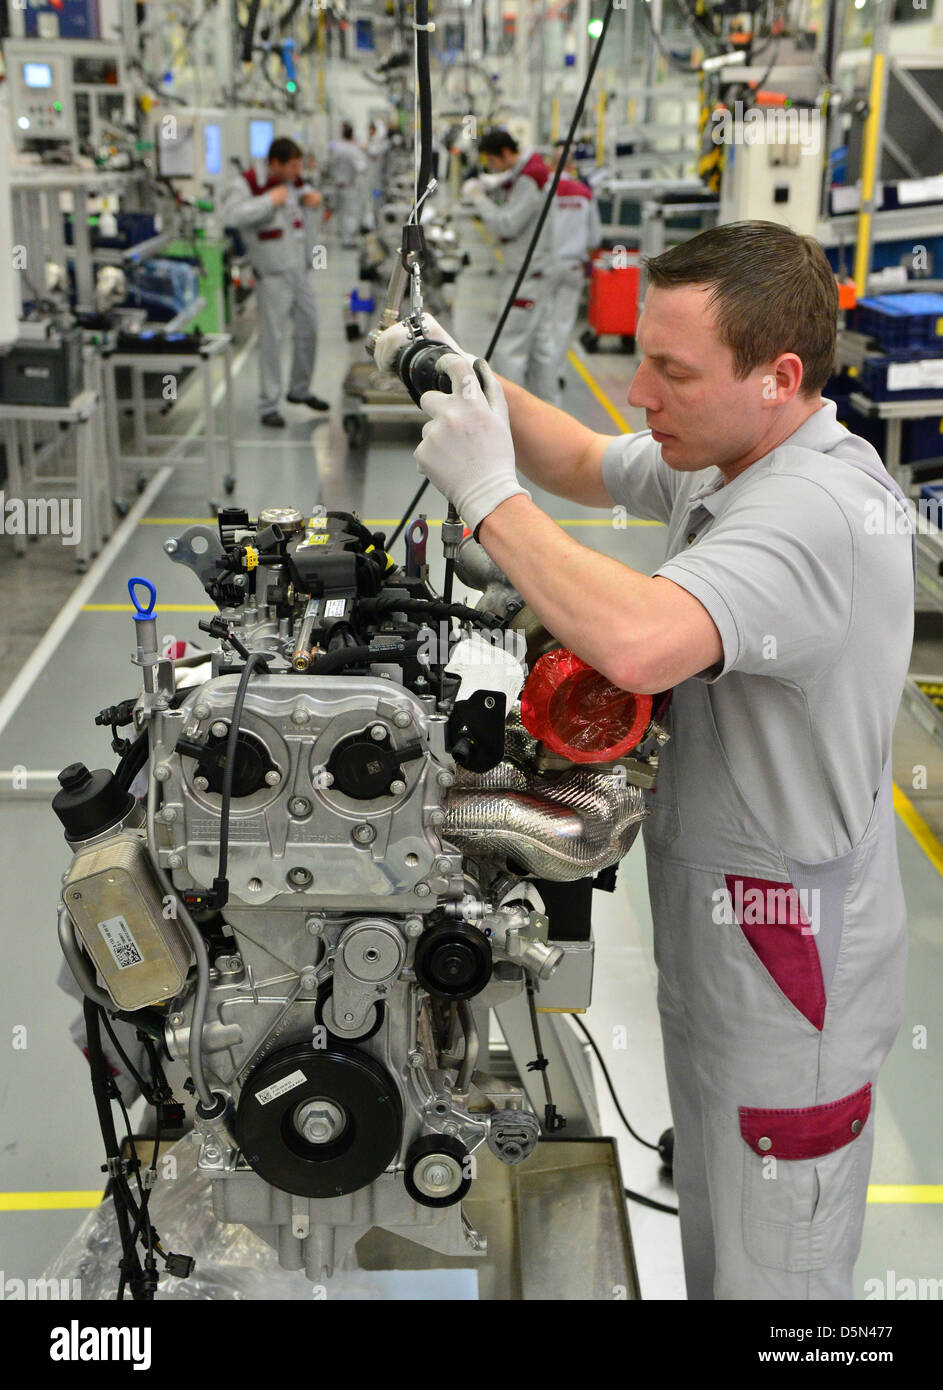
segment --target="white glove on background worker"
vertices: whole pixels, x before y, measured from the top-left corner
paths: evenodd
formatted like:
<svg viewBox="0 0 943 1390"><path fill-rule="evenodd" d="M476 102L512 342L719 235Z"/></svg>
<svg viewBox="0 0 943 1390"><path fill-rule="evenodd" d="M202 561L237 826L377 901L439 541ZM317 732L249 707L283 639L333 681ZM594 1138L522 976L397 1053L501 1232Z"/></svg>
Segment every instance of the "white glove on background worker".
<svg viewBox="0 0 943 1390"><path fill-rule="evenodd" d="M473 177L465 181L460 190L461 201L472 204L477 203L487 196L485 185L481 179Z"/></svg>
<svg viewBox="0 0 943 1390"><path fill-rule="evenodd" d="M381 371L391 372L397 356L410 340L405 320L401 320L382 332L377 339L374 350L374 361ZM430 340L445 343L466 360L470 366L475 362L475 356L462 350L452 337L437 321L432 315L424 312L422 316L423 331Z"/></svg>
<svg viewBox="0 0 943 1390"><path fill-rule="evenodd" d="M452 394L427 390L420 399L420 408L431 417L423 427L423 439L414 452L420 469L451 502L474 534L483 520L501 503L514 495L532 496L518 481L507 405L500 385L484 359L477 359L484 389L466 355L461 352L440 357L439 364L452 381Z"/></svg>

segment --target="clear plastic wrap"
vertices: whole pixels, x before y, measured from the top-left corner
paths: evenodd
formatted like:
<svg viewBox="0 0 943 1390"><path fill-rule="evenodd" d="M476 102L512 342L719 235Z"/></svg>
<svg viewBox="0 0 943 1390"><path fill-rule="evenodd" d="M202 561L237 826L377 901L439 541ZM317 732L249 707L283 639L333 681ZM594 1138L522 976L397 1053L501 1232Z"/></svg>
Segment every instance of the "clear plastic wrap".
<svg viewBox="0 0 943 1390"><path fill-rule="evenodd" d="M196 1144L187 1136L163 1154L158 1163L159 1178L150 1200L151 1222L160 1235L164 1252L190 1254L197 1264L187 1280L162 1276L157 1291L158 1300L309 1300L315 1299L380 1300L476 1299L478 1273L472 1269L448 1269L369 1271L352 1268L339 1269L332 1278L314 1286L303 1273L281 1269L275 1250L241 1224L220 1223L213 1216L210 1185L196 1170ZM115 1300L121 1249L113 1203L108 1199L90 1213L53 1263L43 1272L46 1279L80 1280L82 1301Z"/></svg>

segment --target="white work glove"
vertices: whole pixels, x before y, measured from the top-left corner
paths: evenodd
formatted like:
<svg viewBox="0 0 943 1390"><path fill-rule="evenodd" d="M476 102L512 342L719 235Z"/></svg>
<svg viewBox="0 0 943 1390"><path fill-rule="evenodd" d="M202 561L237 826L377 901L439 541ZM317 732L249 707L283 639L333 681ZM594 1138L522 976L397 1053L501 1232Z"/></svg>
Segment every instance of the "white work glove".
<svg viewBox="0 0 943 1390"><path fill-rule="evenodd" d="M487 196L485 187L481 179L473 177L465 181L460 191L461 201L474 204L479 202Z"/></svg>
<svg viewBox="0 0 943 1390"><path fill-rule="evenodd" d="M377 339L374 350L374 362L381 371L392 372L394 363L399 353L411 341L405 320L401 320L382 332ZM474 355L464 352L450 335L437 321L432 315L424 312L422 316L423 331L431 341L445 343L461 356L471 365L475 360Z"/></svg>
<svg viewBox="0 0 943 1390"><path fill-rule="evenodd" d="M427 390L420 399L420 407L431 417L423 429L423 439L414 452L420 469L453 504L473 533L499 504L518 493L531 497L518 481L507 405L501 387L485 360L478 358L478 368L484 383L484 391L475 372L463 354L448 354L439 359L439 367L446 371L452 383L452 394Z"/></svg>

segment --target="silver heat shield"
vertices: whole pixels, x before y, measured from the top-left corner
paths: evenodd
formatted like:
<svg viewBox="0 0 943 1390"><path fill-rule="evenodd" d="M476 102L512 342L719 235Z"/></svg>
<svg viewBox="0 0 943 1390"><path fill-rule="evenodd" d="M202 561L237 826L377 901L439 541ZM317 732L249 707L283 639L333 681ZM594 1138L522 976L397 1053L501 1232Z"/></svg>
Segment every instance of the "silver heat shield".
<svg viewBox="0 0 943 1390"><path fill-rule="evenodd" d="M505 747L508 757L487 774L460 773L447 799L447 820L441 834L465 855L478 860L512 860L527 870L551 881L570 881L585 877L618 862L631 847L647 812L643 792L627 782L622 767L577 766L553 776L533 771L536 743L520 724L519 716L512 715L508 722Z"/></svg>

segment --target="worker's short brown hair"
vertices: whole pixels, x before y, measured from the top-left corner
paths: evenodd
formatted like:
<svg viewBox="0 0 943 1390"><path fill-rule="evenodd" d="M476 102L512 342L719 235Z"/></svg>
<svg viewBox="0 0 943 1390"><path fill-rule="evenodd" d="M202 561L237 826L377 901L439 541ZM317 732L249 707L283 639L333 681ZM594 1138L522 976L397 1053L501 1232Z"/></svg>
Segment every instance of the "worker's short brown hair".
<svg viewBox="0 0 943 1390"><path fill-rule="evenodd" d="M295 159L302 157L303 151L295 141L288 137L278 137L271 143L268 154L268 162L275 161L285 165Z"/></svg>
<svg viewBox="0 0 943 1390"><path fill-rule="evenodd" d="M836 347L838 300L836 280L820 244L812 236L800 235L781 224L757 220L727 224L706 231L656 257L644 259L651 284L661 289L690 285L711 286L710 304L715 308L718 337L732 352L738 380L785 352L794 352L803 363L802 396L818 395L832 374Z"/></svg>

